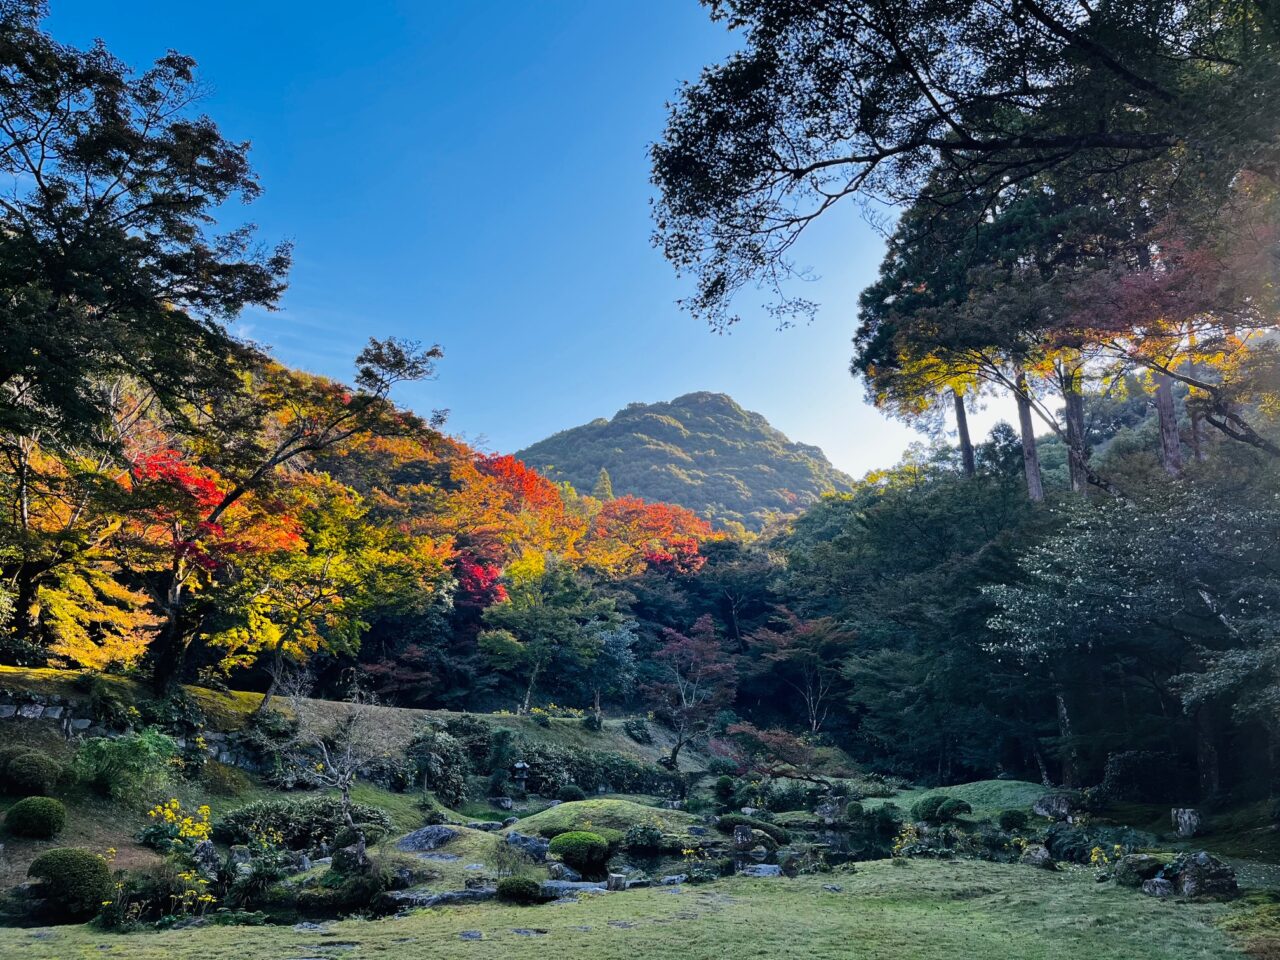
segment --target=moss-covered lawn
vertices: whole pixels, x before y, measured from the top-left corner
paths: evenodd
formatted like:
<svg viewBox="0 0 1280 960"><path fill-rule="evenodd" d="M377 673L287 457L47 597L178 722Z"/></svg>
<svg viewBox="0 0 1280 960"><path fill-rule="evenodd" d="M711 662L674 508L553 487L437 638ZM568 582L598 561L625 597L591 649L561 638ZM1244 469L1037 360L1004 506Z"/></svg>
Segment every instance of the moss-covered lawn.
<svg viewBox="0 0 1280 960"><path fill-rule="evenodd" d="M1241 956L1220 924L1233 908L1224 905L1166 903L1096 882L1085 869L1049 874L1014 865L918 862L896 867L887 861L861 865L858 873L787 880L729 880L705 887L655 889L587 897L576 903L521 908L487 904L420 911L403 918L335 923L323 932L297 932L288 927L203 929L122 935L101 933L86 927L0 930L0 956L31 960L77 960L106 957L154 960L283 960L306 957L387 958L590 958L594 960L744 958L809 958L823 960L1197 960ZM482 941L462 940L466 931L480 931ZM822 889L831 882L843 886L840 893Z"/></svg>

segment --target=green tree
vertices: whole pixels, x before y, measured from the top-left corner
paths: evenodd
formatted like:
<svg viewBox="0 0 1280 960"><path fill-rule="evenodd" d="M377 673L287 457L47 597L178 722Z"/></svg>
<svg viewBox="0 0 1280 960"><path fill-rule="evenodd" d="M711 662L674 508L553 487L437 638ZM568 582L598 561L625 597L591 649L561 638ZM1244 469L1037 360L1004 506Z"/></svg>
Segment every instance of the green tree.
<svg viewBox="0 0 1280 960"><path fill-rule="evenodd" d="M526 679L521 708L526 714L529 710L538 681L550 664L561 662L570 667L591 660L599 654L602 641L601 626L615 626L619 620L614 600L596 595L587 581L555 558L537 556L512 565L505 575L509 599L489 607L483 615L488 629L479 636L480 649L494 665Z"/></svg>
<svg viewBox="0 0 1280 960"><path fill-rule="evenodd" d="M595 483L592 490L591 495L595 498L602 501L608 501L614 499L614 493L610 476L606 467L601 467Z"/></svg>

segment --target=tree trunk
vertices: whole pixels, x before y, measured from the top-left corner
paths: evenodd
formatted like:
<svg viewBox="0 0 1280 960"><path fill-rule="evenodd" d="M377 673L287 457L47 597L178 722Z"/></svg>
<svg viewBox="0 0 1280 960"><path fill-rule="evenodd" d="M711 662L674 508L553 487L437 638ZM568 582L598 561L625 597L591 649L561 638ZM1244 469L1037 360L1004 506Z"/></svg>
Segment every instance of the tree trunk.
<svg viewBox="0 0 1280 960"><path fill-rule="evenodd" d="M1041 502L1044 498L1044 491L1032 417L1032 413L1025 373L1018 371L1016 380L1015 397L1017 404L1024 465L1028 496L1032 502Z"/></svg>
<svg viewBox="0 0 1280 960"><path fill-rule="evenodd" d="M1084 421L1084 401L1079 370L1063 371L1061 379L1064 399L1070 482L1072 492L1087 496L1089 489L1089 479L1088 462L1090 454L1087 444Z"/></svg>
<svg viewBox="0 0 1280 960"><path fill-rule="evenodd" d="M967 477L973 477L976 473L976 464L974 450L971 439L963 397L959 392L953 389L952 396L957 429L958 440L960 448L964 473Z"/></svg>
<svg viewBox="0 0 1280 960"><path fill-rule="evenodd" d="M1217 797L1220 787L1220 757L1217 745L1217 728L1213 708L1205 704L1196 712L1196 758L1201 802L1211 802Z"/></svg>
<svg viewBox="0 0 1280 960"><path fill-rule="evenodd" d="M1166 472L1173 477L1180 476L1184 467L1180 444L1177 418L1172 389L1172 379L1164 373L1154 372L1155 386L1155 404L1158 415L1162 463Z"/></svg>
<svg viewBox="0 0 1280 960"><path fill-rule="evenodd" d="M540 670L541 664L534 664L523 702L523 713L527 715L530 711L531 707L531 702Z"/></svg>

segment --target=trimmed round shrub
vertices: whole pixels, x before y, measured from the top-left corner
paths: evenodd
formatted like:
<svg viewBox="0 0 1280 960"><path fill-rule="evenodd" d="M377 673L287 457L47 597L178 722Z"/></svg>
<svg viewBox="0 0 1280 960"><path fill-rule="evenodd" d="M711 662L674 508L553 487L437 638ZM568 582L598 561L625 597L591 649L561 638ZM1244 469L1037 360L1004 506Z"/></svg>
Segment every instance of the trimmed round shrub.
<svg viewBox="0 0 1280 960"><path fill-rule="evenodd" d="M35 753L37 752L30 747L25 745L9 745L0 748L0 775L7 774L8 766L12 761L18 757Z"/></svg>
<svg viewBox="0 0 1280 960"><path fill-rule="evenodd" d="M11 807L5 817L4 824L9 833L15 836L37 839L51 839L63 830L66 820L65 806L59 800L42 796L31 796L20 800Z"/></svg>
<svg viewBox="0 0 1280 960"><path fill-rule="evenodd" d="M64 765L40 753L29 752L13 758L7 765L6 774L7 791L20 796L49 795L67 773Z"/></svg>
<svg viewBox="0 0 1280 960"><path fill-rule="evenodd" d="M583 831L572 831L561 834L550 841L549 852L558 856L568 865L584 873L594 874L601 871L608 859L609 845L605 838L595 833Z"/></svg>
<svg viewBox="0 0 1280 960"><path fill-rule="evenodd" d="M953 798L948 798L938 807L936 815L940 823L953 821L959 817L973 813L970 804L964 800Z"/></svg>
<svg viewBox="0 0 1280 960"><path fill-rule="evenodd" d="M873 809L868 816L867 820L879 836L891 837L896 835L905 819L904 811L895 804L885 803Z"/></svg>
<svg viewBox="0 0 1280 960"><path fill-rule="evenodd" d="M582 801L586 799L585 791L580 787L575 784L565 784L558 789L556 796L557 799L563 802L571 802Z"/></svg>
<svg viewBox="0 0 1280 960"><path fill-rule="evenodd" d="M917 801L911 809L912 816L916 821L938 822L938 810L948 798L942 794L929 794Z"/></svg>
<svg viewBox="0 0 1280 960"><path fill-rule="evenodd" d="M856 800L852 800L845 806L845 819L851 822L859 821L863 818L865 811L862 803Z"/></svg>
<svg viewBox="0 0 1280 960"><path fill-rule="evenodd" d="M27 875L40 882L40 894L46 900L47 908L68 919L81 919L95 913L104 901L110 898L112 887L111 875L107 863L101 856L80 848L55 848L36 857L29 867Z"/></svg>
<svg viewBox="0 0 1280 960"><path fill-rule="evenodd" d="M1029 816L1026 811L1014 809L1001 811L998 817L998 822L1001 829L1008 832L1016 832L1024 829L1029 822Z"/></svg>
<svg viewBox="0 0 1280 960"><path fill-rule="evenodd" d="M497 885L497 897L505 902L524 905L536 904L542 900L540 883L533 878L514 876L500 879Z"/></svg>
<svg viewBox="0 0 1280 960"><path fill-rule="evenodd" d="M729 805L733 799L736 788L733 778L727 775L722 775L717 778L713 786L713 794L716 800L725 805Z"/></svg>

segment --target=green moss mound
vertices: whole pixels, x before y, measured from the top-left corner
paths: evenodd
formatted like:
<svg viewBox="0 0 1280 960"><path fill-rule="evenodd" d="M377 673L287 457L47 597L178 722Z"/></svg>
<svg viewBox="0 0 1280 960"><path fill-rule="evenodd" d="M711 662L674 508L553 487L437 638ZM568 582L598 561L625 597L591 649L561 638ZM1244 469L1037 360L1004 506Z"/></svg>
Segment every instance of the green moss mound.
<svg viewBox="0 0 1280 960"><path fill-rule="evenodd" d="M66 822L66 811L64 805L56 799L40 796L23 798L8 810L3 823L8 832L14 836L36 839L51 839L62 831Z"/></svg>
<svg viewBox="0 0 1280 960"><path fill-rule="evenodd" d="M44 898L47 911L67 919L82 919L95 913L104 901L109 899L112 888L111 875L106 861L100 855L78 848L58 848L43 853L32 862L28 870L28 876L39 881L39 893Z"/></svg>
<svg viewBox="0 0 1280 960"><path fill-rule="evenodd" d="M632 826L652 824L665 833L686 834L689 826L698 824L698 818L682 811L661 810L630 801L614 799L592 799L584 801L563 803L522 820L517 828L523 833L534 833L550 838L572 831L586 830L598 833L613 842L619 841Z"/></svg>

